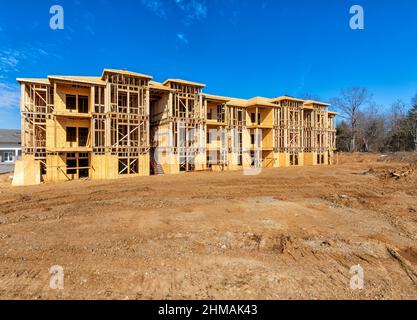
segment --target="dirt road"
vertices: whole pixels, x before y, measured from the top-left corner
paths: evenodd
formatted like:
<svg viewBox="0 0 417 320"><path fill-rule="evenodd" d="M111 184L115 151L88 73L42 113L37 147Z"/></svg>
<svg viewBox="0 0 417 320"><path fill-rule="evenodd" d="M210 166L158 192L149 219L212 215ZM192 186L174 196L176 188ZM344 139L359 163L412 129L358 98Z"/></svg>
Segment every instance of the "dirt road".
<svg viewBox="0 0 417 320"><path fill-rule="evenodd" d="M357 299L417 298L417 168L409 158L356 155L341 157L338 166L265 169L259 176L244 176L242 172L202 173L127 179L112 181L80 181L13 189L5 176L0 183L0 299L28 299L82 298L103 299L204 299L326 299L330 298ZM50 289L49 268L55 264L64 268L64 290ZM364 269L364 290L350 289L351 267L358 264Z"/></svg>

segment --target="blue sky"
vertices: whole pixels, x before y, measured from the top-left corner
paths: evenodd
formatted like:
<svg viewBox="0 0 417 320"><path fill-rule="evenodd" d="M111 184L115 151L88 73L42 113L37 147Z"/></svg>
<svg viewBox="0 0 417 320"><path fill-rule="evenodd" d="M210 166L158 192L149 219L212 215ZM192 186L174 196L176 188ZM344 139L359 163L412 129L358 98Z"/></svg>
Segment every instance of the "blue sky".
<svg viewBox="0 0 417 320"><path fill-rule="evenodd" d="M0 128L20 128L17 77L44 77L50 74L81 75L100 75L103 68L123 68L151 75L159 82L172 77L191 80L208 84L204 92L246 98L261 96L272 97L284 94L298 96L308 93L327 101L336 96L341 88L356 85L368 87L377 103L387 106L399 98L408 102L417 91L417 2L413 0L359 0L355 1L337 0L165 0L118 0L78 0L30 1L3 1L0 13ZM365 30L353 30L349 28L350 7L355 4L361 4L365 11ZM63 5L65 22L64 30L50 30L50 7L55 4Z"/></svg>

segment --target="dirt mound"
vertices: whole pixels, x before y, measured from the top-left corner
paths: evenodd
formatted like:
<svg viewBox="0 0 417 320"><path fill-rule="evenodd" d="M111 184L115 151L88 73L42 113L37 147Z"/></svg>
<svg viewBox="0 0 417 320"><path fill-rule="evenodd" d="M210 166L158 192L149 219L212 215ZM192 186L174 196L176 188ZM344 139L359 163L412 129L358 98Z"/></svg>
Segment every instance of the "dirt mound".
<svg viewBox="0 0 417 320"><path fill-rule="evenodd" d="M11 179L9 178L13 175L9 173L5 173L7 174L0 174L0 183L11 183Z"/></svg>
<svg viewBox="0 0 417 320"><path fill-rule="evenodd" d="M409 152L389 153L383 154L367 153L363 153L359 152L351 153L340 152L337 156L338 164L366 163L370 163L374 162L381 163L410 163L417 162L417 152Z"/></svg>
<svg viewBox="0 0 417 320"><path fill-rule="evenodd" d="M350 153L341 152L337 154L336 158L339 165L357 163L371 163L376 161L380 158L381 154L361 153L360 152Z"/></svg>
<svg viewBox="0 0 417 320"><path fill-rule="evenodd" d="M416 178L417 176L417 162L405 166L391 170L388 170L388 175L393 178L397 180L407 178Z"/></svg>
<svg viewBox="0 0 417 320"><path fill-rule="evenodd" d="M394 168L381 169L377 169L371 168L363 173L364 175L368 175L369 174L374 175L380 178L380 179L384 179L403 180L401 179L416 180L417 178L417 161L406 165Z"/></svg>
<svg viewBox="0 0 417 320"><path fill-rule="evenodd" d="M254 233L250 232L236 233L227 232L224 236L219 239L219 247L223 249L234 250L238 249L248 251L274 252L279 254L283 254L297 248L296 241L291 235L283 233Z"/></svg>
<svg viewBox="0 0 417 320"><path fill-rule="evenodd" d="M382 155L379 156L378 161L379 162L384 162L393 163L397 162L406 163L410 163L417 162L417 152L400 152L398 153L390 153Z"/></svg>

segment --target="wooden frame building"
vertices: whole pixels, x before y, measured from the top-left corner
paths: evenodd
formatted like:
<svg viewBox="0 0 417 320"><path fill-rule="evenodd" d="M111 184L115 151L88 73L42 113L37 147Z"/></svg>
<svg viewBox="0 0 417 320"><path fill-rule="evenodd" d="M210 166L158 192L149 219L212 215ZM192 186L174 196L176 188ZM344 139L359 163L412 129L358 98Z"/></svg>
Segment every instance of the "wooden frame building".
<svg viewBox="0 0 417 320"><path fill-rule="evenodd" d="M125 70L105 69L100 77L62 76L51 76L43 79L23 78L17 79L21 86L22 159L16 163L14 185L26 185L37 184L43 181L63 181L87 178L94 179L112 179L129 176L145 176L153 174L177 174L181 172L205 170L236 170L240 168L262 168L298 165L319 165L332 164L336 138L334 121L336 113L328 111L329 104L316 101L307 101L286 96L272 98L256 97L248 100L202 93L204 84L178 79L169 79L162 83L153 81L151 76Z"/></svg>

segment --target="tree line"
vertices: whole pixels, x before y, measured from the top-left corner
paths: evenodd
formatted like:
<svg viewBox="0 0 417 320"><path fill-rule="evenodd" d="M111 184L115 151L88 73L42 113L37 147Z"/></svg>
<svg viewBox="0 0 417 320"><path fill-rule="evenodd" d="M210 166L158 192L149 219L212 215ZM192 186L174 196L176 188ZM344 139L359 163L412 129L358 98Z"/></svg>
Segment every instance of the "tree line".
<svg viewBox="0 0 417 320"><path fill-rule="evenodd" d="M337 149L340 151L353 152L357 151L368 152L384 152L413 151L417 152L417 93L409 103L398 100L387 109L373 101L372 95L366 88L360 87L341 89L339 96L331 101L333 107L339 114L342 119L337 125Z"/></svg>

